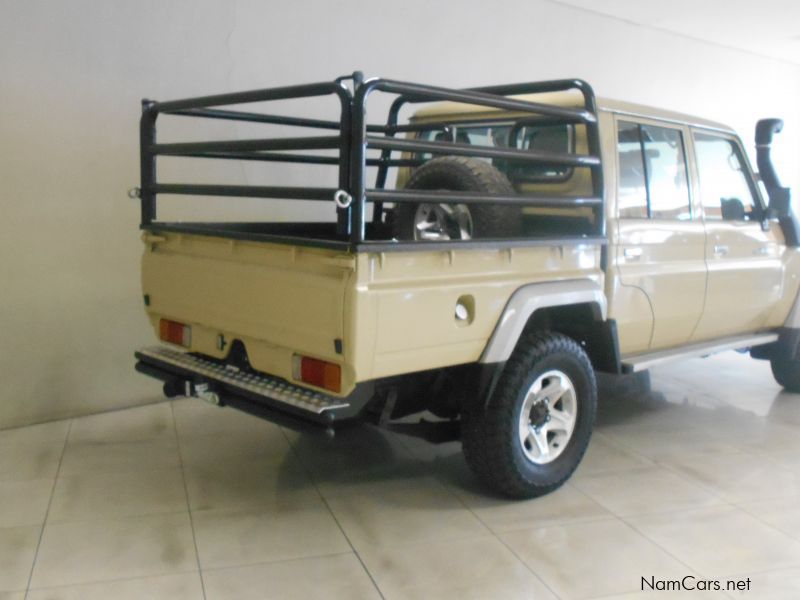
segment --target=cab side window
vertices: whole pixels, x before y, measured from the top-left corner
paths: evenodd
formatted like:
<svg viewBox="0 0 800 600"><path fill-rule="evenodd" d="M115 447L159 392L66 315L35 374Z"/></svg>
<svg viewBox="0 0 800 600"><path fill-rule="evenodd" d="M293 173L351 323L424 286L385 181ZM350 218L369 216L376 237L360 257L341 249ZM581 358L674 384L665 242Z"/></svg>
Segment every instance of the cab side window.
<svg viewBox="0 0 800 600"><path fill-rule="evenodd" d="M676 129L620 121L618 125L618 152L619 174L618 205L620 218L645 218L679 220L691 220L691 209L683 137L680 131Z"/></svg>
<svg viewBox="0 0 800 600"><path fill-rule="evenodd" d="M700 185L701 197L706 219L711 220L742 221L757 220L759 211L748 175L743 168L745 164L737 144L731 140L711 134L695 132L694 139Z"/></svg>

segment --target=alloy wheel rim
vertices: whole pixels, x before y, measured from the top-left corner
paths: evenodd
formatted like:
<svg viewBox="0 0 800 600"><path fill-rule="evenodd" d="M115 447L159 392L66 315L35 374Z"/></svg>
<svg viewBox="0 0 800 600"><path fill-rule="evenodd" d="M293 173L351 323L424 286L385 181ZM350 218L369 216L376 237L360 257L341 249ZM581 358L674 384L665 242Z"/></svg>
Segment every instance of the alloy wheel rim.
<svg viewBox="0 0 800 600"><path fill-rule="evenodd" d="M418 206L415 212L414 225L414 234L415 240L437 241L462 240L468 240L472 238L473 226L472 218L468 207L464 204L447 204L441 203L433 204L423 203Z"/></svg>
<svg viewBox="0 0 800 600"><path fill-rule="evenodd" d="M574 385L566 374L558 370L552 370L538 376L526 392L519 418L519 443L526 458L533 463L539 465L547 464L557 459L564 451L572 437L577 419L577 396Z"/></svg>

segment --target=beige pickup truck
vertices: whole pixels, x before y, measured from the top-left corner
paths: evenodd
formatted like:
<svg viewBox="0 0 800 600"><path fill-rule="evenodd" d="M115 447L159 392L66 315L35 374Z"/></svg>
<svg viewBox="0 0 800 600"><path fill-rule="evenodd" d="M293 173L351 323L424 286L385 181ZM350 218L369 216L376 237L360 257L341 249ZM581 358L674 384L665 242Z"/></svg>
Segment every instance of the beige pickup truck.
<svg viewBox="0 0 800 600"><path fill-rule="evenodd" d="M759 176L752 169L739 137L724 125L689 116L596 97L584 80L551 81L457 90L354 75L329 82L164 102L144 101L141 125L142 285L145 308L160 345L137 350L137 370L163 381L166 396L188 395L244 410L290 427L328 431L363 421L435 441L461 438L468 463L490 487L513 498L541 495L559 487L579 464L589 442L597 404L595 372L631 373L671 360L747 348L754 358L770 360L778 383L800 393L800 242L787 188L782 187L770 161L769 147L780 120L760 120L756 131ZM252 172L279 179L291 169L293 185L243 185L159 182L155 173L159 157L213 161L241 161ZM262 198L263 208L252 221L158 221L156 198L175 195ZM221 141L167 142L156 139L156 118L233 121L237 134ZM308 99L338 115L297 116L296 102ZM287 223L269 216L278 202L304 217ZM263 112L265 106L281 106L281 113Z"/></svg>

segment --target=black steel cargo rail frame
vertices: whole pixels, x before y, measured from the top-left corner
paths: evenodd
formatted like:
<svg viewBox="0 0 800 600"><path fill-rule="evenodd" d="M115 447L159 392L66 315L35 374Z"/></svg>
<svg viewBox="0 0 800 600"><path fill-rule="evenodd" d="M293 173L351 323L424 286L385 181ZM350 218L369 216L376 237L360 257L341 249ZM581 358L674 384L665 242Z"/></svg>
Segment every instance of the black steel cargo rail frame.
<svg viewBox="0 0 800 600"><path fill-rule="evenodd" d="M266 241L319 245L356 250L431 249L483 245L523 246L539 243L605 243L603 179L597 107L593 89L583 80L569 79L456 90L377 78L366 80L358 73L327 82L225 94L162 102L143 100L140 125L141 199L141 228L147 230L193 230L191 226L156 221L156 201L158 194L246 197L334 201L334 194L340 193L335 239L309 239L301 235L261 234L253 236ZM592 206L595 212L593 234L555 239L460 240L447 242L367 240L367 203L374 203L373 220L380 220L384 203L431 202L514 204L529 206ZM415 153L504 159L550 166L586 167L591 171L592 195L579 197L541 194L494 195L475 193L385 189L389 168L421 164ZM450 101L530 115L522 118L537 122L548 121L586 126L588 154L562 153L471 145L449 141L428 141L398 138L396 134L447 126L449 121L398 124L399 111L408 103ZM158 183L156 175L157 156L170 156L331 165L338 166L338 188ZM156 142L156 119L161 114L300 127L335 132L330 135L201 142L163 143ZM248 103L318 97L335 96L340 102L340 119L336 121L265 114L217 108ZM515 95L576 90L583 96L583 108L567 107L516 99ZM396 95L385 125L366 124L368 97L375 91ZM195 231L237 237L222 224L198 224ZM374 188L367 188L367 167L378 167ZM338 150L338 154L294 154L294 151ZM367 157L368 148L382 151L379 158ZM344 82L353 79L353 92ZM395 159L393 153L405 154Z"/></svg>

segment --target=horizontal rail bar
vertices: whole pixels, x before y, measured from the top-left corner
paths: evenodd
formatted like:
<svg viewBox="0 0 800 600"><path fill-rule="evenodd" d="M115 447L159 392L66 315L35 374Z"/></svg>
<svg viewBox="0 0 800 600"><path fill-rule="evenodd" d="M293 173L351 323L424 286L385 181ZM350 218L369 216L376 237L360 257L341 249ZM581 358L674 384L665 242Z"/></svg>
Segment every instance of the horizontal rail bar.
<svg viewBox="0 0 800 600"><path fill-rule="evenodd" d="M167 184L161 183L155 185L151 192L158 194L165 194L240 197L269 198L307 200L333 201L333 196L337 190L333 188L318 188L296 187L224 185L190 184Z"/></svg>
<svg viewBox="0 0 800 600"><path fill-rule="evenodd" d="M375 89L387 92L410 96L409 101L416 102L434 99L466 103L513 111L529 112L545 115L576 119L585 123L595 123L597 118L595 114L586 109L555 106L547 104L520 100L481 91L469 90L458 90L387 80L381 80L374 85Z"/></svg>
<svg viewBox="0 0 800 600"><path fill-rule="evenodd" d="M194 154L208 152L249 151L280 150L305 150L340 149L342 139L338 136L318 136L316 137L276 138L201 142L188 142L151 145L147 150L153 154L179 156L189 153Z"/></svg>
<svg viewBox="0 0 800 600"><path fill-rule="evenodd" d="M517 95L554 92L574 90L585 96L594 94L588 83L580 79L562 79L560 80L554 80L534 82L526 82L511 84L504 84L474 87L469 89L472 91L501 95Z"/></svg>
<svg viewBox="0 0 800 600"><path fill-rule="evenodd" d="M194 158L207 158L229 160L241 160L265 162L277 162L330 165L340 165L340 159L335 156L325 156L293 154L270 152L266 153L252 152L199 152L195 153L181 153L179 157ZM398 159L366 158L366 166L382 166L393 167L416 166L426 162L422 159Z"/></svg>
<svg viewBox="0 0 800 600"><path fill-rule="evenodd" d="M183 153L178 156L190 158L204 158L269 162L280 162L310 164L339 165L341 160L335 156L304 155L298 154L277 153L271 152L267 153L251 152L198 152L196 153Z"/></svg>
<svg viewBox="0 0 800 600"><path fill-rule="evenodd" d="M185 109L200 108L266 101L322 96L330 94L337 94L342 100L351 98L350 92L344 85L332 82L317 83L222 94L154 103L153 108L156 112L167 113Z"/></svg>
<svg viewBox="0 0 800 600"><path fill-rule="evenodd" d="M340 130L341 122L317 119L301 118L278 115L272 115L241 111L233 111L217 109L195 108L172 111L168 113L173 115L237 121L296 126L323 129Z"/></svg>
<svg viewBox="0 0 800 600"><path fill-rule="evenodd" d="M497 117L488 118L484 117L470 119L469 113L460 118L452 118L447 120L425 121L417 121L406 124L386 127L392 133L399 133L436 130L455 125L460 127L489 126L511 126L521 123L527 125L566 125L580 123L580 120L543 116L532 116L502 119Z"/></svg>
<svg viewBox="0 0 800 600"><path fill-rule="evenodd" d="M600 165L600 159L595 156L560 153L531 150L521 150L473 145L469 144L445 142L436 142L367 136L367 145L372 148L414 152L425 152L435 154L488 157L489 158L508 159L550 165L564 165L580 167L592 167Z"/></svg>
<svg viewBox="0 0 800 600"><path fill-rule="evenodd" d="M467 192L428 190L395 190L367 189L366 194L367 201L406 203L425 202L442 203L477 204L494 204L553 207L596 206L602 204L602 199L595 197L571 196L523 195L497 195Z"/></svg>

